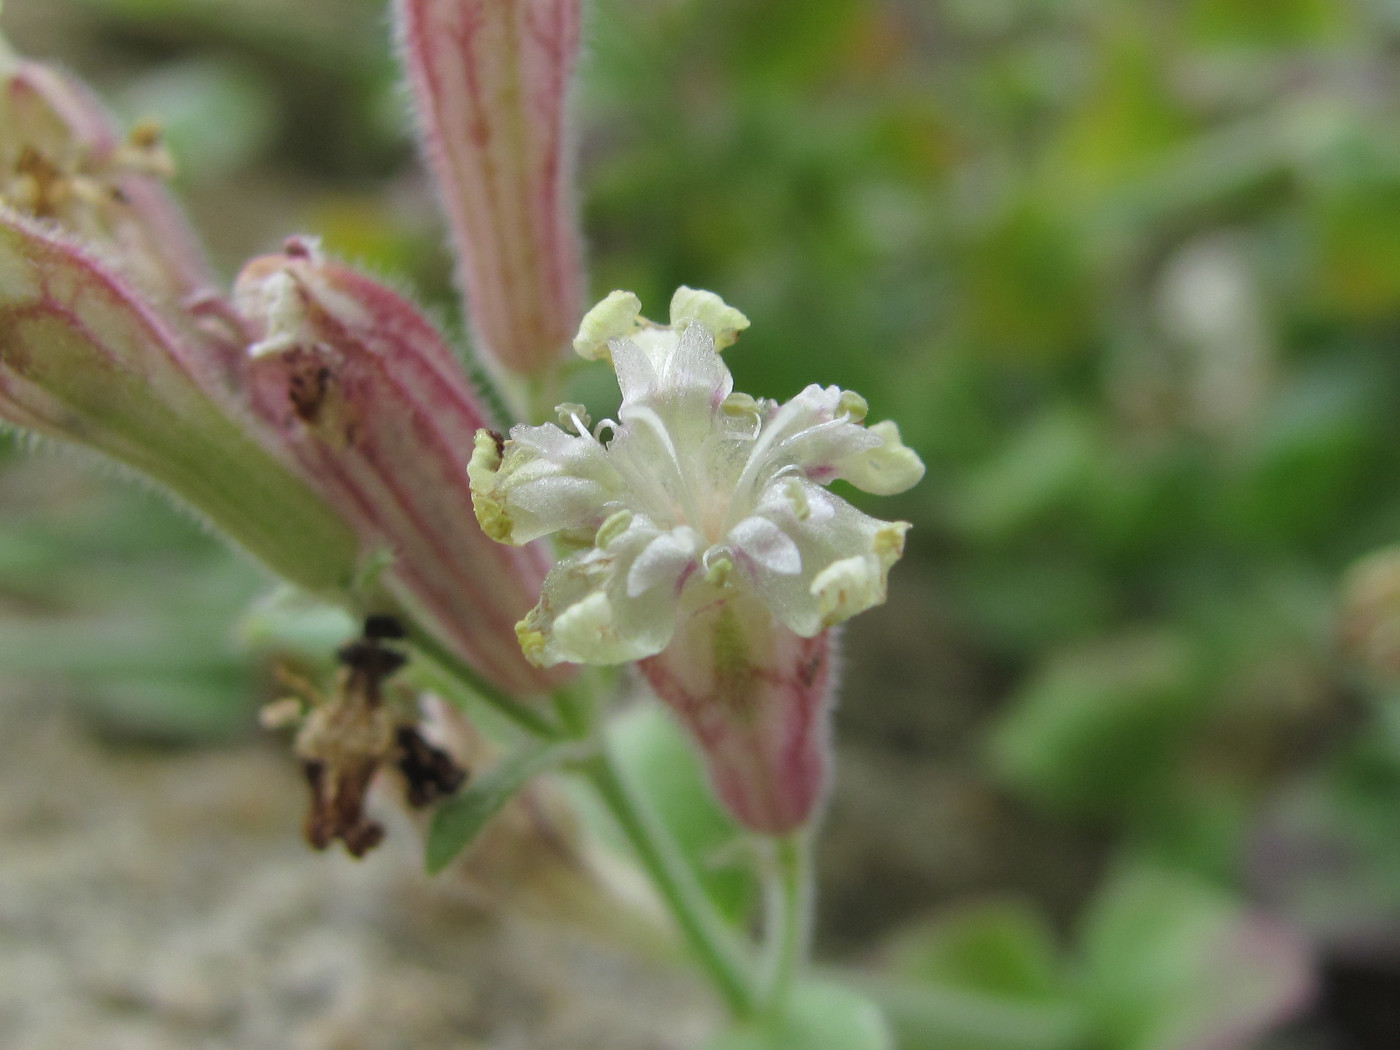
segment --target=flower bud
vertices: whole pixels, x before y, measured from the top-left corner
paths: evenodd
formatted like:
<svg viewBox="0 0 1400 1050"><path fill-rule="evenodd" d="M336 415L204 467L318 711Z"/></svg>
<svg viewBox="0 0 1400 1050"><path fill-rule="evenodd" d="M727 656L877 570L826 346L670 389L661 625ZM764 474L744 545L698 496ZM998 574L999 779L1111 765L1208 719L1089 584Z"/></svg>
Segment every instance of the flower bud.
<svg viewBox="0 0 1400 1050"><path fill-rule="evenodd" d="M369 548L385 550L391 557L378 584L484 677L515 696L539 692L562 679L527 665L516 641L514 624L532 604L550 563L538 545L513 549L492 542L483 533L472 510L467 470L477 429L491 425L490 416L435 329L412 305L382 285L319 257L307 245L294 241L286 254L255 259L236 281L235 303L257 340L250 348L250 392L257 412L277 429L290 450Z"/></svg>
<svg viewBox="0 0 1400 1050"><path fill-rule="evenodd" d="M693 608L663 652L639 662L639 669L658 696L673 709L700 747L716 793L733 816L744 826L759 833L782 836L808 823L824 795L830 768L828 733L834 687L832 631L802 638L777 620L760 600L740 592L726 597L722 588L693 596Z"/></svg>
<svg viewBox="0 0 1400 1050"><path fill-rule="evenodd" d="M359 549L355 535L269 443L273 436L226 398L212 363L193 350L176 329L119 276L41 224L0 207L0 419L14 425L90 447L152 477L202 513L257 558L294 583L321 592L340 590L353 578Z"/></svg>
<svg viewBox="0 0 1400 1050"><path fill-rule="evenodd" d="M568 90L579 47L579 0L503 0L491 4L458 0L400 0L397 13L408 76L419 112L425 152L442 192L460 262L460 280L476 335L475 346L493 368L528 376L554 369L568 348L579 320L582 290L579 238L571 185L571 144L566 112Z"/></svg>

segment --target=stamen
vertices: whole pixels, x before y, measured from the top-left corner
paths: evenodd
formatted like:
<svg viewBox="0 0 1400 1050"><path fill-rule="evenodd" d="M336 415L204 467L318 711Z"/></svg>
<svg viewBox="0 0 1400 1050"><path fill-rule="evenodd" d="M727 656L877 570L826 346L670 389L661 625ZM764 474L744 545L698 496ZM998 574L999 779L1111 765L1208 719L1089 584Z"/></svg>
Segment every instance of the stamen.
<svg viewBox="0 0 1400 1050"><path fill-rule="evenodd" d="M624 509L615 512L606 519L599 528L592 542L600 550L605 549L631 526L634 516L632 512Z"/></svg>
<svg viewBox="0 0 1400 1050"><path fill-rule="evenodd" d="M727 423L749 422L752 426L751 432L741 436L750 441L756 440L763 423L763 413L760 403L749 395L740 392L730 393L720 405L721 413Z"/></svg>
<svg viewBox="0 0 1400 1050"><path fill-rule="evenodd" d="M793 473L788 476L784 489L784 495L792 509L798 521L807 521L811 514L811 505L798 477L794 475L800 472L793 466ZM789 468L785 468L777 475L781 477Z"/></svg>
<svg viewBox="0 0 1400 1050"><path fill-rule="evenodd" d="M848 419L856 423L862 423L868 414L868 404L862 396L853 391L846 390L841 392L838 402L838 410Z"/></svg>
<svg viewBox="0 0 1400 1050"><path fill-rule="evenodd" d="M580 437L590 437L588 428L591 420L584 406L580 404L567 402L554 406L557 416L561 425L567 428L571 423Z"/></svg>
<svg viewBox="0 0 1400 1050"><path fill-rule="evenodd" d="M705 581L713 586L720 587L725 586L734 567L732 555L728 547L721 545L716 545L709 548L702 554L701 560Z"/></svg>

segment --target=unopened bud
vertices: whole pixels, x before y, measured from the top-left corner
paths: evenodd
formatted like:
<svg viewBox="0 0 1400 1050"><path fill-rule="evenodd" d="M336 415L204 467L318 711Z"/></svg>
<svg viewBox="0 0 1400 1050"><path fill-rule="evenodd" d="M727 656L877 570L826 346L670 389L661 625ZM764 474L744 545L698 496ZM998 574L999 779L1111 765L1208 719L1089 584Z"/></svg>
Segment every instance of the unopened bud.
<svg viewBox="0 0 1400 1050"><path fill-rule="evenodd" d="M572 145L566 104L580 39L580 0L505 0L489 4L464 4L456 0L400 0L397 11L409 82L419 111L427 156L439 183L461 263L460 276L478 347L493 368L528 377L557 367L578 325L582 292L579 236L571 188Z"/></svg>

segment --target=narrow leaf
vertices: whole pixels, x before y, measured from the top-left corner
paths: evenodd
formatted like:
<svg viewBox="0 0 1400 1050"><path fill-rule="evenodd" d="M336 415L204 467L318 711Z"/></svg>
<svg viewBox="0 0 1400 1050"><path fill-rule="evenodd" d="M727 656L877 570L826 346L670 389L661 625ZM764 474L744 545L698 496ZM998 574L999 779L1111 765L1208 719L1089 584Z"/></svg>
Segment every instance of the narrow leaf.
<svg viewBox="0 0 1400 1050"><path fill-rule="evenodd" d="M495 814L528 782L557 763L562 749L559 745L535 745L525 747L501 761L494 769L437 809L427 839L425 865L429 874L437 874L446 868L466 846L470 844Z"/></svg>

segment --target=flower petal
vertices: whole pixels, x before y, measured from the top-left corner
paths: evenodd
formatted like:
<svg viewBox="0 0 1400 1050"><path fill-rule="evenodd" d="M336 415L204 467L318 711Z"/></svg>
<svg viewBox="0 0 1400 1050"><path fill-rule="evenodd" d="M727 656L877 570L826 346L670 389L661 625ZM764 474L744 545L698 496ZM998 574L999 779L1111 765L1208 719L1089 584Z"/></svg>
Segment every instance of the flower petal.
<svg viewBox="0 0 1400 1050"><path fill-rule="evenodd" d="M736 551L767 571L779 575L794 575L802 571L802 559L797 545L782 529L766 517L752 516L742 521L730 531L727 539Z"/></svg>
<svg viewBox="0 0 1400 1050"><path fill-rule="evenodd" d="M516 426L499 457L499 464L493 465L491 449L480 441L473 457L472 488L477 516L488 534L503 542L521 544L559 530L596 530L618 506L627 489L603 445L590 436L570 435L552 423L536 427Z"/></svg>
<svg viewBox="0 0 1400 1050"><path fill-rule="evenodd" d="M902 443L897 425L892 421L887 420L868 427L868 433L879 438L880 444L835 461L836 476L844 479L864 491L876 495L893 495L908 490L923 477L925 470L924 464L916 453Z"/></svg>
<svg viewBox="0 0 1400 1050"><path fill-rule="evenodd" d="M733 499L742 505L754 505L761 490L776 476L796 470L824 484L837 476L836 463L879 446L880 437L870 434L858 421L864 414L864 401L858 396L834 386L824 388L815 384L807 387L792 399L775 410L765 405L760 415L761 425L735 489Z"/></svg>
<svg viewBox="0 0 1400 1050"><path fill-rule="evenodd" d="M663 650L674 631L680 581L691 560L678 566L666 558L667 566L642 569L639 578L657 574L651 585L632 594L628 583L643 553L669 534L661 531L645 517L635 516L627 528L604 548L592 548L558 563L546 579L539 604L517 626L517 633L528 660L542 667L567 662L609 665L635 661ZM669 576L673 585L658 586ZM686 541L678 539L676 549Z"/></svg>
<svg viewBox="0 0 1400 1050"><path fill-rule="evenodd" d="M716 349L714 337L704 325L692 322L679 332L665 329L646 328L629 339L614 340L611 349L623 398L620 417L625 423L638 407L650 408L660 416L679 444L703 441L722 402L733 390L733 378Z"/></svg>
<svg viewBox="0 0 1400 1050"><path fill-rule="evenodd" d="M778 572L759 560L746 565L756 587L780 619L797 634L807 638L885 600L887 572L903 553L904 534L910 526L904 522L886 522L870 517L810 480L789 478L773 483L757 513L789 537L800 554L801 568L796 574Z"/></svg>
<svg viewBox="0 0 1400 1050"><path fill-rule="evenodd" d="M627 598L635 598L662 584L674 586L687 568L693 565L698 545L696 533L688 528L681 528L661 534L649 542L632 564L627 576L626 591Z"/></svg>

